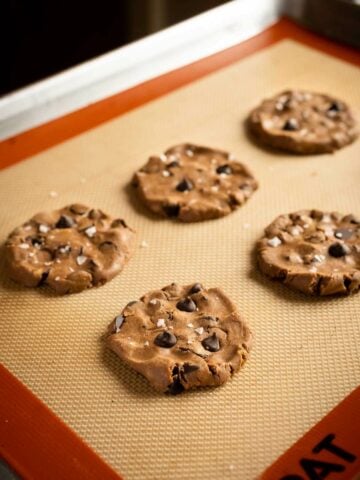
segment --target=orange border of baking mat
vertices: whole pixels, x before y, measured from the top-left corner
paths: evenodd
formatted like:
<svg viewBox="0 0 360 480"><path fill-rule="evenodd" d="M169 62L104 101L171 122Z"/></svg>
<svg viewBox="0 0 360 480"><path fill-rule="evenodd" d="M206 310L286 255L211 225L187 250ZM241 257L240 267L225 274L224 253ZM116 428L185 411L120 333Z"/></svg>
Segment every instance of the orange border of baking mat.
<svg viewBox="0 0 360 480"><path fill-rule="evenodd" d="M109 466L68 427L26 387L0 364L0 456L25 479L42 480L83 480L121 480L120 476Z"/></svg>
<svg viewBox="0 0 360 480"><path fill-rule="evenodd" d="M281 40L289 38L354 64L360 66L360 53L352 48L340 45L304 30L285 18L255 37L240 44L184 67L166 74L55 120L0 142L0 169L7 167L94 127L230 64L273 44ZM8 371L0 365L0 454L23 478L40 480L45 479L51 471L52 480L77 480L81 478L109 480L120 478L116 473L49 409ZM343 404L342 402L330 415L334 415ZM357 407L360 402L356 396Z"/></svg>
<svg viewBox="0 0 360 480"><path fill-rule="evenodd" d="M273 463L261 476L258 480L303 480L322 479L333 473L341 476L335 477L342 480L355 480L355 475L360 473L360 427L359 423L360 401L360 388L359 386L308 432Z"/></svg>

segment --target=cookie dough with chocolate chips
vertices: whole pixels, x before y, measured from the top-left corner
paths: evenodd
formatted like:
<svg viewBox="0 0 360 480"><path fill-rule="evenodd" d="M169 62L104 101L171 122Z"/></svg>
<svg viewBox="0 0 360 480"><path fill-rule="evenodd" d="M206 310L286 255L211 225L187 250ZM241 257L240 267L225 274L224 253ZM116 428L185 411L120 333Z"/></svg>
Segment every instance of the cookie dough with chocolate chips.
<svg viewBox="0 0 360 480"><path fill-rule="evenodd" d="M261 105L253 110L248 119L248 127L258 141L269 146L301 154L315 154L335 151L354 141L358 134L355 120L348 106L342 101L328 95L296 90L289 90L281 93L272 98L264 100Z"/></svg>
<svg viewBox="0 0 360 480"><path fill-rule="evenodd" d="M199 386L217 386L226 382L247 360L251 344L251 333L232 301L218 288L205 289L199 282L192 285L182 286L174 284L146 294L138 301L131 301L108 327L107 345L124 361L137 371L146 377L156 390L176 394Z"/></svg>
<svg viewBox="0 0 360 480"><path fill-rule="evenodd" d="M343 215L336 212L329 213L316 210L305 210L285 215L281 215L272 222L265 230L265 236L259 242L257 246L257 253L258 263L261 271L270 277L276 279L293 288L310 295L318 295L349 294L357 292L360 288L360 220L353 215Z"/></svg>
<svg viewBox="0 0 360 480"><path fill-rule="evenodd" d="M5 245L9 276L14 280L25 286L34 287L46 284L61 294L79 292L87 288L104 284L120 272L130 257L134 238L134 231L121 219L115 219L98 209L94 209L78 204L74 204L55 211L39 213L10 234Z"/></svg>
<svg viewBox="0 0 360 480"><path fill-rule="evenodd" d="M222 151L190 144L182 144L169 149L163 154L159 156L152 156L144 166L134 174L133 184L137 189L138 194L142 201L154 212L166 217L176 218L185 222L193 222L221 217L228 214L246 202L258 186L257 182L246 166L236 160L232 155Z"/></svg>

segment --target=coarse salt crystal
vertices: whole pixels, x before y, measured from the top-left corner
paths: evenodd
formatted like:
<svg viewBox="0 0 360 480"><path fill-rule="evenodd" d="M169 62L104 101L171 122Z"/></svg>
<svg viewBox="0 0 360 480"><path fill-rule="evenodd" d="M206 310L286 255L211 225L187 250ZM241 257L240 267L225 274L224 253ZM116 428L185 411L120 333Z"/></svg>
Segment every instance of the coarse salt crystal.
<svg viewBox="0 0 360 480"><path fill-rule="evenodd" d="M57 276L57 278L56 276L54 280L56 281L60 281L60 276Z"/></svg>
<svg viewBox="0 0 360 480"><path fill-rule="evenodd" d="M161 161L166 162L167 160L167 156L165 154L161 154L159 157Z"/></svg>
<svg viewBox="0 0 360 480"><path fill-rule="evenodd" d="M155 305L159 302L158 301L157 299L151 299L149 302L149 304L154 305Z"/></svg>
<svg viewBox="0 0 360 480"><path fill-rule="evenodd" d="M162 317L161 319L158 319L157 322L157 327L164 327L166 326L165 321Z"/></svg>
<svg viewBox="0 0 360 480"><path fill-rule="evenodd" d="M199 327L194 330L197 334L201 335L202 333L203 335L204 329L203 327Z"/></svg>
<svg viewBox="0 0 360 480"><path fill-rule="evenodd" d="M302 233L303 229L299 226L295 226L290 229L290 231L291 235L296 236L300 235Z"/></svg>
<svg viewBox="0 0 360 480"><path fill-rule="evenodd" d="M83 255L79 255L76 259L76 263L80 266L84 264L86 262L87 258L87 257Z"/></svg>
<svg viewBox="0 0 360 480"><path fill-rule="evenodd" d="M170 175L170 172L167 170L163 170L162 172L162 176L167 177L171 176Z"/></svg>
<svg viewBox="0 0 360 480"><path fill-rule="evenodd" d="M149 346L149 341L145 341L144 344L144 346Z"/></svg>
<svg viewBox="0 0 360 480"><path fill-rule="evenodd" d="M187 327L192 328L195 326L191 323L189 323L188 322Z"/></svg>
<svg viewBox="0 0 360 480"><path fill-rule="evenodd" d="M40 224L38 228L39 232L43 233L47 233L50 229L50 227L44 224Z"/></svg>
<svg viewBox="0 0 360 480"><path fill-rule="evenodd" d="M323 255L319 254L315 254L312 261L315 262L319 262L319 263L325 260L326 257Z"/></svg>
<svg viewBox="0 0 360 480"><path fill-rule="evenodd" d="M278 247L282 242L280 238L276 236L267 241L267 244L272 247Z"/></svg>
<svg viewBox="0 0 360 480"><path fill-rule="evenodd" d="M330 215L328 214L324 214L321 220L322 222L326 223L330 223L332 220Z"/></svg>
<svg viewBox="0 0 360 480"><path fill-rule="evenodd" d="M95 226L91 226L85 229L85 234L90 238L91 238L95 235L97 231Z"/></svg>
<svg viewBox="0 0 360 480"><path fill-rule="evenodd" d="M185 153L186 153L187 156L192 157L194 156L194 154L192 150L188 149L187 149Z"/></svg>
<svg viewBox="0 0 360 480"><path fill-rule="evenodd" d="M29 244L25 243L23 243L19 245L19 248L24 249L29 249Z"/></svg>
<svg viewBox="0 0 360 480"><path fill-rule="evenodd" d="M148 248L149 246L148 242L144 240L143 240L140 245L141 248Z"/></svg>

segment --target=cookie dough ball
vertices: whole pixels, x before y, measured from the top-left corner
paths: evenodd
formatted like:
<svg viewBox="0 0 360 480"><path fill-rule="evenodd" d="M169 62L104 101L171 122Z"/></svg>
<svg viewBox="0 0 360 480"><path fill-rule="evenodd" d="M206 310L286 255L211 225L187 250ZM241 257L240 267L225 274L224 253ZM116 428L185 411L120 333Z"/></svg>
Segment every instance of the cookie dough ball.
<svg viewBox="0 0 360 480"><path fill-rule="evenodd" d="M120 272L130 257L134 238L134 231L125 224L124 220L113 218L98 209L94 209L78 204L74 204L55 211L39 213L10 234L5 245L8 270L10 278L25 286L34 287L46 284L60 294L79 292L87 288L104 284Z"/></svg>
<svg viewBox="0 0 360 480"><path fill-rule="evenodd" d="M272 98L264 100L259 107L255 108L250 114L248 121L249 128L258 142L276 148L300 154L314 154L332 152L349 144L355 140L358 135L355 119L346 103L333 97L327 95L304 91L290 90L281 93Z"/></svg>
<svg viewBox="0 0 360 480"><path fill-rule="evenodd" d="M199 282L191 285L183 286L172 284L159 290L155 290L146 294L138 301L131 301L109 326L107 340L109 347L125 362L138 372L145 376L156 390L174 394L197 387L206 386L217 386L226 382L233 374L239 370L248 358L252 335L232 301L218 288L205 289Z"/></svg>
<svg viewBox="0 0 360 480"><path fill-rule="evenodd" d="M360 287L360 220L353 215L343 215L336 212L324 212L316 210L303 210L276 218L265 230L265 235L259 242L257 246L257 257L260 270L271 278L276 279L291 287L307 294L323 296L337 294L347 295L359 291Z"/></svg>
<svg viewBox="0 0 360 480"><path fill-rule="evenodd" d="M232 155L219 150L188 144L183 144L168 149L163 155L150 157L147 163L134 175L133 184L137 189L138 195L149 209L162 216L178 219L185 222L195 222L225 216L246 202L258 186L257 182L246 166L234 159Z"/></svg>

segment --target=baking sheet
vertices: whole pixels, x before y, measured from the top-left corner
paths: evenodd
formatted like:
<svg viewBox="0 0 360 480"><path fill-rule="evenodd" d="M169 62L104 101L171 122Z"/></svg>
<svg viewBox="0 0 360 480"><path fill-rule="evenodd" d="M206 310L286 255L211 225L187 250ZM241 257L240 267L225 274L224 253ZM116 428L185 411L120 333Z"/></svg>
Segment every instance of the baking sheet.
<svg viewBox="0 0 360 480"><path fill-rule="evenodd" d="M360 141L331 155L301 157L274 153L258 148L246 136L242 123L248 111L264 97L288 88L304 88L338 95L360 112L360 74L357 68L292 41L286 40L36 156L0 173L0 242L4 241L9 231L39 210L57 208L76 201L98 207L116 216L122 216L137 232L138 245L134 256L121 274L105 286L70 296L58 297L47 291L25 289L5 279L1 254L0 277L0 361L127 479L252 479L360 383L360 297L324 299L309 298L263 278L253 267L252 248L266 225L278 214L308 208L360 213ZM123 365L112 352L104 349L101 337L108 324L127 302L154 288L161 287L173 281L184 283L200 281L207 286L220 286L239 306L256 336L253 351L245 368L223 387L171 397L155 393L143 378ZM149 213L134 199L128 186L133 171L144 163L149 155L158 154L170 146L186 141L230 150L251 168L261 185L246 205L226 218L195 224L180 224L158 218ZM143 239L149 244L147 248L139 247Z"/></svg>

